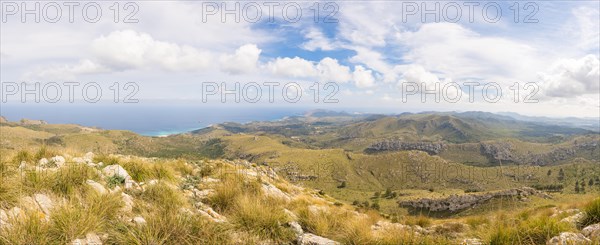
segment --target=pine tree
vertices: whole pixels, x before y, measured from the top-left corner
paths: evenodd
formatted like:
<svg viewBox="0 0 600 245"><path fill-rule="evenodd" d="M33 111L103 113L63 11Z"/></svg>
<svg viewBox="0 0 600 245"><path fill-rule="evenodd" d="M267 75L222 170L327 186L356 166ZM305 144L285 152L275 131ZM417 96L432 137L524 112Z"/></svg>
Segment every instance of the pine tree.
<svg viewBox="0 0 600 245"><path fill-rule="evenodd" d="M385 198L390 198L392 194L392 192L390 188L386 188L384 195Z"/></svg>
<svg viewBox="0 0 600 245"><path fill-rule="evenodd" d="M576 181L575 186L575 192L578 193L580 192L579 183L579 181Z"/></svg>
<svg viewBox="0 0 600 245"><path fill-rule="evenodd" d="M378 191L374 193L373 198L379 198L381 194L380 193L379 191Z"/></svg>
<svg viewBox="0 0 600 245"><path fill-rule="evenodd" d="M547 173L547 176L551 176L552 172L552 171L550 168Z"/></svg>
<svg viewBox="0 0 600 245"><path fill-rule="evenodd" d="M380 210L380 206L378 202L374 202L373 204L372 202L371 208L376 210Z"/></svg>
<svg viewBox="0 0 600 245"><path fill-rule="evenodd" d="M565 176L563 169L562 168L559 170L558 177L557 177L559 181L563 181Z"/></svg>
<svg viewBox="0 0 600 245"><path fill-rule="evenodd" d="M594 181L591 177L588 182L588 186L590 186L590 187L594 185Z"/></svg>

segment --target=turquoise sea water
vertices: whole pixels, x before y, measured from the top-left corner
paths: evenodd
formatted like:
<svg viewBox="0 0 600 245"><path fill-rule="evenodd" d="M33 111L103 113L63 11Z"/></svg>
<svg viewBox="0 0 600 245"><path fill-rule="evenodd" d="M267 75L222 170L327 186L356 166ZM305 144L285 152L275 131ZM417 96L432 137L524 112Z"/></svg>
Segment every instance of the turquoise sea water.
<svg viewBox="0 0 600 245"><path fill-rule="evenodd" d="M235 122L242 123L254 121L267 121L280 119L289 116L299 115L309 109L304 108L250 107L214 107L202 105L150 104L38 104L2 104L0 108L0 114L11 121L17 121L23 118L44 120L49 123L60 124L77 124L85 126L93 126L105 129L116 129L129 130L146 136L160 136L185 132L206 127L215 124L225 122Z"/></svg>

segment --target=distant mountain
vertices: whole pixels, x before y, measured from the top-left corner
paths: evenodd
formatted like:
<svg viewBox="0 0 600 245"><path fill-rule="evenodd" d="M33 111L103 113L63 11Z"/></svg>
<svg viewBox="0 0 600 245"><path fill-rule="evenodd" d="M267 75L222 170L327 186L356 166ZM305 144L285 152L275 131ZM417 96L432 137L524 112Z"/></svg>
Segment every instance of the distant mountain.
<svg viewBox="0 0 600 245"><path fill-rule="evenodd" d="M500 112L497 114L507 116L513 118L517 120L533 122L537 122L555 125L561 126L574 127L586 129L595 131L600 133L600 120L597 118L585 118L569 117L563 118L541 117L527 116L512 112Z"/></svg>
<svg viewBox="0 0 600 245"><path fill-rule="evenodd" d="M408 141L445 141L455 143L476 142L511 137L523 139L539 139L559 135L572 135L592 133L590 130L530 121L523 121L507 116L484 112L465 112L461 113L449 112L436 113L426 112L427 113L407 114L385 117L372 121L360 122L343 127L339 131L343 138L369 138L396 137Z"/></svg>

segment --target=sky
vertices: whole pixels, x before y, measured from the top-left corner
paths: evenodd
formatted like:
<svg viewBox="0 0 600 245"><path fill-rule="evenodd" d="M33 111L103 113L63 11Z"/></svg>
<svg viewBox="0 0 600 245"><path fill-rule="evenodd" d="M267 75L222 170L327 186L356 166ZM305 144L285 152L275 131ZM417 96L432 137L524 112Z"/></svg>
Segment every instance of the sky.
<svg viewBox="0 0 600 245"><path fill-rule="evenodd" d="M67 6L62 2L37 2L2 1L2 21L0 25L0 75L3 104L31 103L35 96L25 94L26 102L21 101L22 92L39 84L39 95L44 103L90 103L90 97L105 103L134 102L138 103L195 104L211 107L276 106L280 107L343 108L370 108L379 112L430 111L466 111L515 112L527 115L562 117L600 117L600 1L543 1L526 3L522 1L451 2L350 1L222 2L170 1L120 2L103 1ZM88 95L90 82L103 96Z"/></svg>

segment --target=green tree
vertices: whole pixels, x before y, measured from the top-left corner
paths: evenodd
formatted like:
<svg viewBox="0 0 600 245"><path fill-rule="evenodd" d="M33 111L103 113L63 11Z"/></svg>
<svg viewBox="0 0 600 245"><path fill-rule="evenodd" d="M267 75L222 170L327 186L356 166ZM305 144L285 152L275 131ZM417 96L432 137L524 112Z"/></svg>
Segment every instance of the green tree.
<svg viewBox="0 0 600 245"><path fill-rule="evenodd" d="M390 198L392 194L392 192L390 188L389 187L387 188L386 189L384 193L384 197L386 198Z"/></svg>
<svg viewBox="0 0 600 245"><path fill-rule="evenodd" d="M575 186L575 192L578 193L580 192L579 181L576 181Z"/></svg>
<svg viewBox="0 0 600 245"><path fill-rule="evenodd" d="M380 206L378 202L374 202L373 204L372 202L371 208L376 210L380 210Z"/></svg>
<svg viewBox="0 0 600 245"><path fill-rule="evenodd" d="M565 176L563 169L561 168L559 171L557 179L560 181L563 181Z"/></svg>
<svg viewBox="0 0 600 245"><path fill-rule="evenodd" d="M379 198L381 194L378 190L377 192L374 193L373 198Z"/></svg>
<svg viewBox="0 0 600 245"><path fill-rule="evenodd" d="M547 176L551 176L552 172L552 171L550 168L547 173Z"/></svg>

